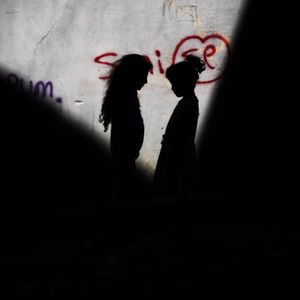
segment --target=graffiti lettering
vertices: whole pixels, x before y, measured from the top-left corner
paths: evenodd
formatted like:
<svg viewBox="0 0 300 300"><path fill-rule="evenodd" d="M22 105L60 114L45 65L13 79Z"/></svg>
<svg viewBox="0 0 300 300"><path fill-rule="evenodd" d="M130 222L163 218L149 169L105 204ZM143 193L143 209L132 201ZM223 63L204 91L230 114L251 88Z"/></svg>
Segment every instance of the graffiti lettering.
<svg viewBox="0 0 300 300"><path fill-rule="evenodd" d="M144 57L152 64L151 60L150 60L149 56L145 55L142 56ZM155 73L153 71L153 67L150 71L150 75L151 74Z"/></svg>
<svg viewBox="0 0 300 300"><path fill-rule="evenodd" d="M227 56L225 61L225 65L222 72L214 78L204 81L198 81L197 84L203 84L210 83L214 82L222 77L226 69L227 64L229 59L230 51L230 49L228 41L222 36L218 34L212 34L203 38L197 35L189 36L181 40L177 45L173 53L172 60L172 64L174 64L175 63L180 51L180 49L184 48L184 46L187 42L192 41L200 42L200 46L206 44L208 40L209 41L217 40L222 42L225 46ZM209 44L207 45L206 45L203 51L203 58L208 68L212 70L216 68L210 64L208 58L214 56L217 51L216 46L213 44ZM191 48L181 53L181 56L184 57L188 55L189 53L200 50L197 48Z"/></svg>
<svg viewBox="0 0 300 300"><path fill-rule="evenodd" d="M114 52L108 52L110 53L105 53L101 55L96 57L94 60L96 63L107 65L109 66L113 66L113 63L102 61L101 59L108 56L116 56L118 55ZM102 76L98 78L104 80L109 78L109 76Z"/></svg>
<svg viewBox="0 0 300 300"><path fill-rule="evenodd" d="M42 95L44 98L47 94L47 89L49 85L50 89L50 96L52 99L53 95L53 85L51 81L48 81L45 85L43 81L40 81L36 83L35 86L34 90L33 95L37 96L40 95L40 85L42 89Z"/></svg>
<svg viewBox="0 0 300 300"><path fill-rule="evenodd" d="M23 78L19 78L16 74L8 74L7 78L7 82L14 87L24 93L29 95L46 97L48 95L47 91L49 90L49 97L53 99L53 82L49 81L45 83L43 81L39 81L34 85L32 81L30 79L29 84L29 88L26 89L25 86ZM58 103L62 103L62 98L58 97L54 100Z"/></svg>
<svg viewBox="0 0 300 300"><path fill-rule="evenodd" d="M196 35L188 36L182 39L176 46L173 52L172 57L172 64L176 63L177 59L186 57L189 54L196 51L201 52L206 65L211 72L205 80L199 80L196 84L205 84L212 83L216 81L221 78L226 70L227 65L229 60L230 53L230 49L229 42L222 35L218 34L213 34L203 37ZM98 56L94 60L95 63L104 64L110 66L115 65L111 62L103 61L102 58L110 56L118 56L117 52L108 52ZM156 55L158 69L160 74L164 74L165 72L161 60L161 53L159 50L155 50L155 57ZM223 56L217 60L216 57L217 52L223 52ZM222 68L215 66L212 61L214 59L220 66L222 60ZM100 76L99 79L104 80L108 79L110 76ZM153 64L149 56L144 54L142 55ZM154 74L153 68L151 71L150 69L150 74ZM220 46L216 46L217 43Z"/></svg>
<svg viewBox="0 0 300 300"><path fill-rule="evenodd" d="M161 63L160 59L158 59L158 65L160 73L163 74L164 72L164 70ZM158 50L155 51L157 57L159 58L161 55L160 51Z"/></svg>

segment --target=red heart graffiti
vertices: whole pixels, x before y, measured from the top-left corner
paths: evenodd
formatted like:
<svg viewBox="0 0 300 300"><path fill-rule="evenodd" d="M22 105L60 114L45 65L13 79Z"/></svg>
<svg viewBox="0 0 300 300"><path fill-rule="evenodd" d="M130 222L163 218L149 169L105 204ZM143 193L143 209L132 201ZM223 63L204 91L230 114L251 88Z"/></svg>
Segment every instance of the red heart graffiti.
<svg viewBox="0 0 300 300"><path fill-rule="evenodd" d="M227 65L229 60L230 53L230 49L229 42L222 36L218 34L213 34L203 37L197 35L194 35L186 37L179 42L175 48L172 58L172 64L174 64L180 48L183 44L189 40L197 40L204 44L209 40L213 39L217 39L221 40L225 44L227 51L227 60L224 67L223 72L213 79L205 81L197 81L197 84L202 84L211 83L217 80L223 76L226 70ZM203 54L203 58L206 64L210 70L216 68L209 63L207 58L212 56L216 53L216 49L214 45L212 44L208 44L204 49ZM196 48L192 48L180 54L184 57L188 55L190 53L199 50Z"/></svg>

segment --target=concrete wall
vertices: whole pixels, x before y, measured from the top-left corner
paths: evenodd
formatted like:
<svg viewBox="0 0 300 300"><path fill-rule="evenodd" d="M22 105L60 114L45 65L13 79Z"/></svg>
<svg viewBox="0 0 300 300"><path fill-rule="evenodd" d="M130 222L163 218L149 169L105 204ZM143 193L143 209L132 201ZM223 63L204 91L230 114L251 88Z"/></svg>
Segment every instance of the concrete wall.
<svg viewBox="0 0 300 300"><path fill-rule="evenodd" d="M30 93L47 94L55 107L69 118L74 118L102 139L109 141L109 132L104 133L102 125L97 122L105 86L104 76L110 67L102 62L112 62L126 53L136 53L147 55L154 65L153 74L149 74L148 83L139 93L143 118L145 123L145 140L139 160L140 166L145 167L151 176L155 167L160 149L161 138L168 120L178 100L170 90L170 85L164 76L164 70L173 62L181 61L183 52L190 50L198 51L207 61L208 68L202 75L196 89L199 102L200 113L198 127L199 134L205 118L210 99L220 77L226 68L235 26L242 13L246 0L159 0L152 1L144 0L38 0L1 0L0 5L0 68L6 70L10 82Z"/></svg>

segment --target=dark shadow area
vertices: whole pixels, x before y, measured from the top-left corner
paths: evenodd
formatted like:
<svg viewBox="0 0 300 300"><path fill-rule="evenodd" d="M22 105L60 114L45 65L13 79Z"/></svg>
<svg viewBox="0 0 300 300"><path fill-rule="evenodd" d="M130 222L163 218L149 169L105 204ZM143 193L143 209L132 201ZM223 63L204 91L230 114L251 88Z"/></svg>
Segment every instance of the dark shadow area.
<svg viewBox="0 0 300 300"><path fill-rule="evenodd" d="M1 126L2 130L1 139L1 182L3 197L0 205L4 209L19 211L38 208L50 210L74 204L93 203L100 207L105 205L109 195L109 186L111 178L110 163L108 156L103 149L101 143L74 121L65 119L62 114L49 104L52 99L35 97L22 93L6 83L6 78L4 73L1 82L1 99L2 107ZM96 191L99 197L94 198Z"/></svg>
<svg viewBox="0 0 300 300"><path fill-rule="evenodd" d="M297 26L295 22L296 18L293 7L280 5L276 1L272 5L259 3L250 3L241 20L233 41L232 56L226 76L222 79L214 96L209 118L201 141L199 153L199 189L208 194L220 195L220 200L211 204L214 210L217 206L221 210L240 214L240 210L253 217L261 214L265 217L284 212L294 214L298 203L297 197L299 190L299 149L298 145L299 137L299 55L296 50L299 46L299 40L295 35Z"/></svg>
<svg viewBox="0 0 300 300"><path fill-rule="evenodd" d="M212 265L216 267L213 279L217 287L222 282L225 286L222 294L237 295L241 298L250 299L263 297L269 299L294 297L299 295L294 279L299 269L299 239L300 235L299 216L299 103L299 40L297 36L297 8L293 5L286 5L277 1L264 3L250 0L232 42L232 52L230 64L226 74L220 82L213 99L209 117L199 147L198 179L199 197L196 201L206 214L206 226L211 226L206 240L202 240L202 247L195 247L195 253L201 249L211 250L207 256L207 265ZM203 228L199 219L195 218L193 227Z"/></svg>
<svg viewBox="0 0 300 300"><path fill-rule="evenodd" d="M49 105L51 99L27 95L7 84L7 74L3 73L0 80L1 102L1 172L1 221L3 246L1 248L5 255L23 255L33 244L39 244L46 241L73 237L87 232L97 224L89 223L86 215L94 214L99 225L99 229L105 213L105 208L110 195L111 179L111 163L101 144L74 122L65 119L53 106Z"/></svg>
<svg viewBox="0 0 300 300"><path fill-rule="evenodd" d="M190 293L204 299L251 299L298 296L296 275L299 269L300 231L297 204L299 194L298 111L299 92L298 77L299 64L296 8L273 2L269 5L251 1L240 23L233 42L232 59L226 75L219 84L200 146L197 183L199 193L193 209L178 211L172 206L148 206L143 213L135 212L136 235L133 240L110 241L106 233L108 216L105 206L111 190L111 162L102 145L76 124L64 119L49 107L41 103L47 99L33 99L10 88L1 81L1 270L4 276L2 293L8 292L12 299L54 298L61 295L67 299L77 295L85 299L95 296L132 294L138 290L140 299L162 290L167 297L175 295L191 300ZM140 173L141 191L147 196L147 184Z"/></svg>
<svg viewBox="0 0 300 300"><path fill-rule="evenodd" d="M47 286L49 278L56 278L56 274L60 274L60 279L65 276L77 280L78 273L87 271L80 268L75 271L81 246L86 242L108 235L109 213L108 207L111 200L113 174L111 158L100 141L75 121L65 118L61 112L49 104L54 100L46 97L35 97L21 91L7 82L7 72L1 72L0 77L1 104L1 169L0 173L1 191L1 263L2 273L6 278L4 285L12 293L12 297L17 296L23 297L26 293L22 287L33 283L35 287L29 289L29 295L35 294L38 282L38 290L53 289ZM142 174L138 174L139 192L148 185ZM76 251L76 263L73 255Z"/></svg>

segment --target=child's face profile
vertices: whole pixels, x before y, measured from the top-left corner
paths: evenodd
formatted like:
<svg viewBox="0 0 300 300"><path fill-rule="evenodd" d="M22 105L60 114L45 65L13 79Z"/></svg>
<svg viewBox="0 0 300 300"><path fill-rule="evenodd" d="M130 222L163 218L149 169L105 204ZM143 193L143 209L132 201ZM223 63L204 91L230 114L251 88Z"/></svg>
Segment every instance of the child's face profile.
<svg viewBox="0 0 300 300"><path fill-rule="evenodd" d="M139 90L149 81L147 81L148 73L150 73L146 70L147 71L143 71L137 76L136 85L136 89Z"/></svg>
<svg viewBox="0 0 300 300"><path fill-rule="evenodd" d="M184 87L183 89L182 84L174 79L169 79L169 80L171 84L171 89L177 97L180 97L184 95Z"/></svg>
<svg viewBox="0 0 300 300"><path fill-rule="evenodd" d="M174 78L169 78L169 82L171 83L171 89L177 97L182 97L190 95L194 92L195 86L196 83L192 81L188 80L185 79L187 78L181 77L178 77Z"/></svg>

